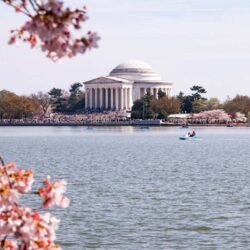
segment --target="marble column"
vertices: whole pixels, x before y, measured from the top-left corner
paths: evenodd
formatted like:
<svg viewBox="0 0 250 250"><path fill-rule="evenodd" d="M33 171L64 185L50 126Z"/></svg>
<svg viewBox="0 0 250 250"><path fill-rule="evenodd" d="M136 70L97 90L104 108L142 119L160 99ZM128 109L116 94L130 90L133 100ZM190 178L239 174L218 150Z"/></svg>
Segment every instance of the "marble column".
<svg viewBox="0 0 250 250"><path fill-rule="evenodd" d="M125 88L124 91L124 108L127 109L127 88Z"/></svg>
<svg viewBox="0 0 250 250"><path fill-rule="evenodd" d="M100 88L100 107L102 110L103 106L103 88Z"/></svg>
<svg viewBox="0 0 250 250"><path fill-rule="evenodd" d="M106 101L105 105L105 109L108 109L108 88L105 88L105 103Z"/></svg>
<svg viewBox="0 0 250 250"><path fill-rule="evenodd" d="M159 98L158 95L159 90L160 92L160 88L157 88L157 99Z"/></svg>
<svg viewBox="0 0 250 250"><path fill-rule="evenodd" d="M96 88L94 89L95 93L95 103L94 108L97 109L98 108L98 104L97 91L99 89Z"/></svg>
<svg viewBox="0 0 250 250"><path fill-rule="evenodd" d="M154 89L153 87L153 95L156 99L157 97L157 93L155 92L157 92L155 87Z"/></svg>
<svg viewBox="0 0 250 250"><path fill-rule="evenodd" d="M113 92L113 88L109 89L111 90L111 96L110 100L111 98L111 103L110 108L113 109L114 107L113 103L114 104Z"/></svg>
<svg viewBox="0 0 250 250"><path fill-rule="evenodd" d="M119 93L119 89L117 88L115 88L115 106L116 110L119 110L119 98L118 100Z"/></svg>
<svg viewBox="0 0 250 250"><path fill-rule="evenodd" d="M132 103L131 105L132 101L132 93L131 95L132 91L131 93L131 88L128 88L128 109L131 109Z"/></svg>
<svg viewBox="0 0 250 250"><path fill-rule="evenodd" d="M93 108L92 104L93 106L92 93L92 88L89 89L90 99L90 105L89 106L91 110Z"/></svg>
<svg viewBox="0 0 250 250"><path fill-rule="evenodd" d="M123 104L124 102L123 89L122 87L120 90L121 100L120 98L121 102L120 109L123 110L124 108Z"/></svg>
<svg viewBox="0 0 250 250"><path fill-rule="evenodd" d="M143 96L144 90L143 88L140 88L140 98L144 97Z"/></svg>
<svg viewBox="0 0 250 250"><path fill-rule="evenodd" d="M85 92L85 109L89 108L88 107L88 89L86 89Z"/></svg>

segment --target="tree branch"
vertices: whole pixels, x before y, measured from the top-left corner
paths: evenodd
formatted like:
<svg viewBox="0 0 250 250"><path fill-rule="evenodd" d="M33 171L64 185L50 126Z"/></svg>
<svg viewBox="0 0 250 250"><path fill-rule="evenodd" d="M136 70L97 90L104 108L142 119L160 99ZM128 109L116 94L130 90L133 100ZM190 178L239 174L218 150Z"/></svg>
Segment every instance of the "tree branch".
<svg viewBox="0 0 250 250"><path fill-rule="evenodd" d="M37 13L38 13L38 9L36 8L37 2L35 5L34 2L32 0L28 0L30 4L31 5L33 10Z"/></svg>
<svg viewBox="0 0 250 250"><path fill-rule="evenodd" d="M8 180L8 181L10 188L12 188L12 184L9 177L8 171L6 167L5 163L2 157L0 155L0 161L4 169L5 174Z"/></svg>
<svg viewBox="0 0 250 250"><path fill-rule="evenodd" d="M38 9L42 7L41 6L36 0L33 0L34 3Z"/></svg>
<svg viewBox="0 0 250 250"><path fill-rule="evenodd" d="M23 8L25 9L25 11L20 9L18 11L29 17L33 17L32 16L28 9L27 8ZM11 3L12 2L7 2L4 0L0 0L1 1L7 5L8 5L16 10L18 7L18 6Z"/></svg>

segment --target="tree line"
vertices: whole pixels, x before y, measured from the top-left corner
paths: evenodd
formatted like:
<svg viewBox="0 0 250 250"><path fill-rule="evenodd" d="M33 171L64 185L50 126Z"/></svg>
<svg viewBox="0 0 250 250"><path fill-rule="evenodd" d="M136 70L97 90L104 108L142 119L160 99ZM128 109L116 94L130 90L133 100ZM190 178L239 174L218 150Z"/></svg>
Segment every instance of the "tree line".
<svg viewBox="0 0 250 250"><path fill-rule="evenodd" d="M85 107L85 92L81 89L83 85L80 83L75 83L70 86L69 91L64 90L59 88L54 88L47 92L42 92L40 91L34 94L27 96L20 96L12 92L5 90L0 91L0 119L14 119L27 118L32 117L36 115L44 116L51 112L72 113L80 112L84 111Z"/></svg>
<svg viewBox="0 0 250 250"><path fill-rule="evenodd" d="M185 113L199 113L205 111L216 110L220 109L225 110L233 119L238 112L243 113L250 120L250 97L242 95L237 95L233 98L228 98L225 102L220 102L218 98L212 98L208 99L203 96L208 92L200 85L195 85L190 88L192 94L186 95L181 91L177 96L168 97L165 92L160 90L158 93L158 98L155 98L150 92L146 92L146 94L140 99L135 101L132 108L131 117L137 119L153 119L151 118L166 119L170 114Z"/></svg>
<svg viewBox="0 0 250 250"><path fill-rule="evenodd" d="M250 96L236 95L233 99L228 98L225 102L221 102L216 98L212 98L208 99L203 96L208 92L201 86L195 85L190 88L191 94L187 95L181 92L176 96L169 97L161 89L158 93L158 98L156 98L148 91L142 98L135 101L132 108L131 115L132 119L150 119L154 118L165 119L171 114L182 113L197 113L205 111L223 109L234 118L237 112L244 114L248 118L250 118ZM0 91L0 119L16 119L32 117L36 115L44 116L51 112L70 114L82 112L85 110L85 93L82 89L83 85L80 83L73 83L70 87L68 91L58 88L53 88L48 92L39 92L26 96L20 96L12 92L5 90Z"/></svg>

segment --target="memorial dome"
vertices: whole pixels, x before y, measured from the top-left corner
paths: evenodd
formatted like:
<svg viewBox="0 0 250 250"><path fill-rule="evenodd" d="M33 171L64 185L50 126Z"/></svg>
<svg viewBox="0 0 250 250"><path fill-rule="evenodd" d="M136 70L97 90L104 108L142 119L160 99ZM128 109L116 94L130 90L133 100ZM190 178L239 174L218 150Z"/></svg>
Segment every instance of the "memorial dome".
<svg viewBox="0 0 250 250"><path fill-rule="evenodd" d="M156 73L149 64L146 63L142 61L136 60L132 60L121 63L117 66L111 71L109 75L112 76L126 79L131 80L140 81L159 81L161 80L161 76Z"/></svg>

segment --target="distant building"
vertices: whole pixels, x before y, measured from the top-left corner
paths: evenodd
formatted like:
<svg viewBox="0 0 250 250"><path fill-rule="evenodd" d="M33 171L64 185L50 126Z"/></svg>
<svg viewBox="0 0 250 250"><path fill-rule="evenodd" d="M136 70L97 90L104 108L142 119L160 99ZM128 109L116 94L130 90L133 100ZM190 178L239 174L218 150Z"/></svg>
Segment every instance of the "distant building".
<svg viewBox="0 0 250 250"><path fill-rule="evenodd" d="M169 96L171 95L172 83L167 82L162 80L161 76L154 72L152 68L147 64L141 61L133 60L126 62L120 64L112 70L108 76L101 77L85 82L84 81L86 93L85 104L86 109L95 109L118 110L130 110L132 107L134 101L143 97L146 92L149 91L157 98L157 94L160 89Z"/></svg>

